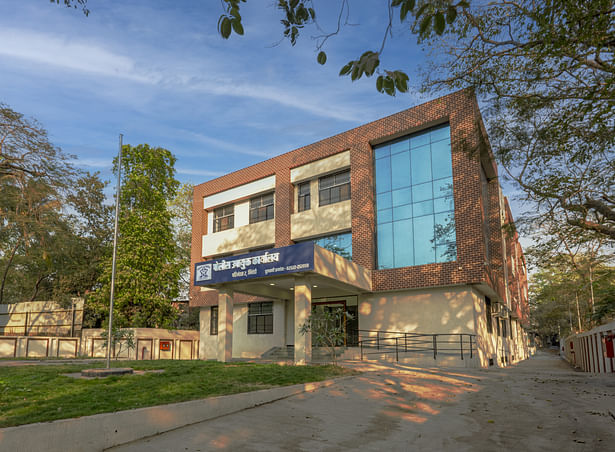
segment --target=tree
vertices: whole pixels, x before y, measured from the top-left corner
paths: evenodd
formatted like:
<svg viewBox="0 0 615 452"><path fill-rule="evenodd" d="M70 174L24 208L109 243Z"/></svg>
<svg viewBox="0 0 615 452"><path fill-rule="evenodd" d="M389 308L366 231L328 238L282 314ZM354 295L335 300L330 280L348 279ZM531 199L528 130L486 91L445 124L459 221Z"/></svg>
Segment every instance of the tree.
<svg viewBox="0 0 615 452"><path fill-rule="evenodd" d="M188 299L189 295L190 279L190 272L192 237L192 203L194 186L190 183L183 183L178 189L175 197L169 203L169 210L172 216L173 233L175 239L178 265L181 265L180 282L180 298L184 299Z"/></svg>
<svg viewBox="0 0 615 452"><path fill-rule="evenodd" d="M5 105L0 105L0 225L0 302L14 302L30 300L51 299L62 302L91 290L98 276L96 253L100 254L105 240L102 231L106 228L108 237L108 209L104 204L103 183L96 174L92 175L76 170L70 162L71 156L66 155L49 141L46 130L35 120L26 118Z"/></svg>
<svg viewBox="0 0 615 452"><path fill-rule="evenodd" d="M178 261L168 203L176 194L178 183L174 176L175 157L167 150L162 148L151 148L147 143L133 147L129 145L123 146L118 248L115 287L115 308L114 317L120 327L164 327L171 326L177 314L172 304L178 293L178 282L182 264ZM102 286L91 296L91 301L101 308L109 303L111 275L111 260L109 256L99 282ZM118 171L117 157L114 162L114 172Z"/></svg>
<svg viewBox="0 0 615 452"><path fill-rule="evenodd" d="M119 358L123 351L127 351L128 353L135 348L135 339L134 330L130 329L125 329L119 328L114 325L112 328L111 339L111 345L112 351L115 356L115 361ZM104 339L103 348L108 347L108 342L107 338L108 334L108 329L106 329L102 332L100 337ZM119 346L117 350L115 346Z"/></svg>

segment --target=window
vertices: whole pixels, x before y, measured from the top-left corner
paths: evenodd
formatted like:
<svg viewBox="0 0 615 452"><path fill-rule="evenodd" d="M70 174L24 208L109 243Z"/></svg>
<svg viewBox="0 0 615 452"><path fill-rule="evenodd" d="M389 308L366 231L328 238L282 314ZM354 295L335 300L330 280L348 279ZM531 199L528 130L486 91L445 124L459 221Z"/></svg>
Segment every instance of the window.
<svg viewBox="0 0 615 452"><path fill-rule="evenodd" d="M376 200L377 242L377 269L383 269L452 261L457 259L453 190L452 164L450 140L450 127L446 125L433 128L374 147L374 157Z"/></svg>
<svg viewBox="0 0 615 452"><path fill-rule="evenodd" d="M259 222L269 220L274 218L274 193L269 193L264 195L258 196L250 199L250 216L249 220L250 224Z"/></svg>
<svg viewBox="0 0 615 452"><path fill-rule="evenodd" d="M481 164L480 172L481 182L481 202L482 208L481 212L482 216L483 234L484 243L485 249L485 259L488 264L490 261L490 247L489 218L489 192L488 181L484 169Z"/></svg>
<svg viewBox="0 0 615 452"><path fill-rule="evenodd" d="M320 246L341 256L348 260L352 260L352 235L349 231L348 233L337 234L323 237L316 238L313 240L315 244Z"/></svg>
<svg viewBox="0 0 615 452"><path fill-rule="evenodd" d="M226 230L234 228L234 205L226 205L228 206L219 207L214 210L214 218L213 233Z"/></svg>
<svg viewBox="0 0 615 452"><path fill-rule="evenodd" d="M211 306L210 309L210 335L217 335L218 333L218 306Z"/></svg>
<svg viewBox="0 0 615 452"><path fill-rule="evenodd" d="M257 302L248 304L248 334L273 334L273 302Z"/></svg>
<svg viewBox="0 0 615 452"><path fill-rule="evenodd" d="M310 210L311 206L310 205L311 201L310 192L310 181L299 184L298 189L298 210L299 212L307 210Z"/></svg>
<svg viewBox="0 0 615 452"><path fill-rule="evenodd" d="M350 199L350 170L347 170L334 174L322 177L319 180L319 206L323 206L343 201Z"/></svg>
<svg viewBox="0 0 615 452"><path fill-rule="evenodd" d="M485 308L486 316L487 332L489 333L493 333L492 321L492 317L491 312L492 308L491 301L489 297L485 297L485 303L486 307Z"/></svg>

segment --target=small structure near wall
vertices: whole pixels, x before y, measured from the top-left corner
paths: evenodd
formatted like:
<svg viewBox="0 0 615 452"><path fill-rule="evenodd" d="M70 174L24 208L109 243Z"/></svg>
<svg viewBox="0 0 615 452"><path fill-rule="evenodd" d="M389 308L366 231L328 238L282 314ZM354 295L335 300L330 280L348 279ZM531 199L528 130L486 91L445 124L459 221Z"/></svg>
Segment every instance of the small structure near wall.
<svg viewBox="0 0 615 452"><path fill-rule="evenodd" d="M38 301L7 304L0 304L0 336L51 336L74 337L80 336L83 320L84 300L80 298L74 298L71 303L65 305L52 301Z"/></svg>

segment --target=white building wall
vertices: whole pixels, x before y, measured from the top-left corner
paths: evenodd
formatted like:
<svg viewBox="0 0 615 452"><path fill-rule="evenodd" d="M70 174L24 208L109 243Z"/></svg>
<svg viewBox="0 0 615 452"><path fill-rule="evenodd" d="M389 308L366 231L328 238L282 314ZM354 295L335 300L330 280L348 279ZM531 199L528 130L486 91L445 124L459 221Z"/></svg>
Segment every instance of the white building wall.
<svg viewBox="0 0 615 452"><path fill-rule="evenodd" d="M258 358L265 352L273 347L281 347L286 345L286 310L284 301L273 301L273 334L247 334L248 318L248 304L235 304L233 308L233 333L232 354L233 358ZM200 350L199 355L200 359L217 359L217 353L218 335L210 335L210 307L202 307L200 314Z"/></svg>

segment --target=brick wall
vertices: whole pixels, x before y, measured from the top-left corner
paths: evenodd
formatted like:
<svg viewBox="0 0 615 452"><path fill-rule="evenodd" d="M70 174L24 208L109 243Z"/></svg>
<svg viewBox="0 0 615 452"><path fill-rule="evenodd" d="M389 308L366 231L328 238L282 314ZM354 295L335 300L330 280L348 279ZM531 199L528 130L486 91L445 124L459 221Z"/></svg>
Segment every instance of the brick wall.
<svg viewBox="0 0 615 452"><path fill-rule="evenodd" d="M501 237L497 178L491 179L489 192L490 222L490 238L494 250L489 268L484 269L485 253L482 232L480 166L480 154L492 157L474 94L471 90L462 90L390 116L378 120L196 186L194 192L192 252L192 274L195 263L208 257L201 255L201 238L206 228L206 214L203 210L203 197L276 174L276 204L275 208L276 246L290 245L290 218L293 208L293 188L289 178L291 169L346 150L351 152L351 174L353 261L369 269L375 269L375 223L372 145L386 141L446 122L450 123L458 261L452 262L373 271L373 286L376 291L392 290L405 288L488 282L488 272L496 273L502 269ZM198 288L191 287L192 305L216 304L216 291L201 292ZM246 301L252 298L241 298Z"/></svg>

